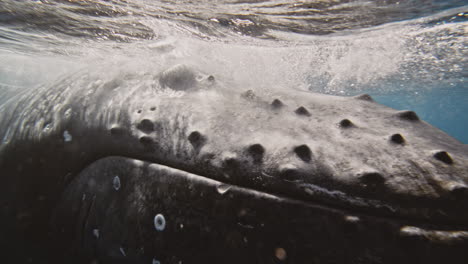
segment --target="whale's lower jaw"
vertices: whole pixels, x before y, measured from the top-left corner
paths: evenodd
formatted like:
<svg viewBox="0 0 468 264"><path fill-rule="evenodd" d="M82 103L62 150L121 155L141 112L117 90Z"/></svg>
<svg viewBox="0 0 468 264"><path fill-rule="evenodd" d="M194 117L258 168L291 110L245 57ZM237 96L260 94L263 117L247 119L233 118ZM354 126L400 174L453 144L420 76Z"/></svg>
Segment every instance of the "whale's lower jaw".
<svg viewBox="0 0 468 264"><path fill-rule="evenodd" d="M214 180L157 164L121 157L109 157L94 162L76 177L65 191L52 219L53 235L60 243L55 250L68 260L73 259L80 263L151 263L152 259L166 263L442 263L461 263L468 258L468 252L462 249L468 247L468 231L437 231L430 224L414 226L409 220L393 219L357 213L350 209L338 209L264 193L250 189L222 183Z"/></svg>

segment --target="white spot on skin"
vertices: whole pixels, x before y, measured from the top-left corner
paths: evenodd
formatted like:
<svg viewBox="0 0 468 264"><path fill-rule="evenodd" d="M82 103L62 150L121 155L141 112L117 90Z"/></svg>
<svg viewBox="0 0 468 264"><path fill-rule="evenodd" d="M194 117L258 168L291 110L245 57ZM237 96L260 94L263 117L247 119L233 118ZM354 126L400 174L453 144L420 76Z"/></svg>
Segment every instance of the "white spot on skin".
<svg viewBox="0 0 468 264"><path fill-rule="evenodd" d="M123 248L121 247L120 246L120 251L122 255L126 257L126 254Z"/></svg>
<svg viewBox="0 0 468 264"><path fill-rule="evenodd" d="M66 110L64 114L66 118L69 118L70 117L72 113L72 109L70 108Z"/></svg>
<svg viewBox="0 0 468 264"><path fill-rule="evenodd" d="M352 216L348 215L349 216L345 216L345 221L352 223L355 223L360 221L360 218L356 216Z"/></svg>
<svg viewBox="0 0 468 264"><path fill-rule="evenodd" d="M97 229L93 229L93 235L97 238L99 238L99 230Z"/></svg>
<svg viewBox="0 0 468 264"><path fill-rule="evenodd" d="M121 185L120 179L119 176L115 176L113 179L113 187L116 191L120 189Z"/></svg>
<svg viewBox="0 0 468 264"><path fill-rule="evenodd" d="M160 264L160 261L157 260L153 258L152 263L153 264Z"/></svg>
<svg viewBox="0 0 468 264"><path fill-rule="evenodd" d="M72 140L72 136L66 129L63 133L64 141L67 142L71 142Z"/></svg>
<svg viewBox="0 0 468 264"><path fill-rule="evenodd" d="M52 126L51 122L50 124L49 122L48 125L47 123L43 129L44 132L47 132L51 130Z"/></svg>
<svg viewBox="0 0 468 264"><path fill-rule="evenodd" d="M235 19L231 21L237 26L242 27L254 25L255 24L251 21L246 19Z"/></svg>
<svg viewBox="0 0 468 264"><path fill-rule="evenodd" d="M3 144L7 144L9 141L10 128L8 128L7 131L4 136L2 142Z"/></svg>
<svg viewBox="0 0 468 264"><path fill-rule="evenodd" d="M164 216L161 214L157 214L154 218L154 225L156 230L159 231L163 231L165 229L166 223Z"/></svg>
<svg viewBox="0 0 468 264"><path fill-rule="evenodd" d="M231 185L223 184L221 184L217 186L216 189L218 193L222 195L226 193L231 187Z"/></svg>
<svg viewBox="0 0 468 264"><path fill-rule="evenodd" d="M418 236L423 234L423 230L419 228L411 226L405 226L400 229L400 234L408 236Z"/></svg>
<svg viewBox="0 0 468 264"><path fill-rule="evenodd" d="M286 250L282 248L276 248L275 251L275 256L278 260L283 261L285 261L287 257L287 255Z"/></svg>

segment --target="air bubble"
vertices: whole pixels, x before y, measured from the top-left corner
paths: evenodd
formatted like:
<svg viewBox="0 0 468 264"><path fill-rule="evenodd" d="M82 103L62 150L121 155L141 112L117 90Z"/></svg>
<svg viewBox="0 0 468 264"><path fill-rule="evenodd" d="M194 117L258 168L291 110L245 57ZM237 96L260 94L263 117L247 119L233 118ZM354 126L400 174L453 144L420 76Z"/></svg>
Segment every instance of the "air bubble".
<svg viewBox="0 0 468 264"><path fill-rule="evenodd" d="M66 129L63 133L63 137L65 142L71 142L72 140L72 136Z"/></svg>
<svg viewBox="0 0 468 264"><path fill-rule="evenodd" d="M121 186L121 184L119 176L115 176L113 179L113 187L115 190L119 190Z"/></svg>
<svg viewBox="0 0 468 264"><path fill-rule="evenodd" d="M285 249L280 247L275 249L275 256L278 260L283 261L285 261L287 257L287 254Z"/></svg>
<svg viewBox="0 0 468 264"><path fill-rule="evenodd" d="M99 229L93 229L92 234L93 232L94 237L99 238Z"/></svg>
<svg viewBox="0 0 468 264"><path fill-rule="evenodd" d="M159 231L163 231L165 229L166 223L164 216L161 214L157 214L154 218L154 225L156 230Z"/></svg>

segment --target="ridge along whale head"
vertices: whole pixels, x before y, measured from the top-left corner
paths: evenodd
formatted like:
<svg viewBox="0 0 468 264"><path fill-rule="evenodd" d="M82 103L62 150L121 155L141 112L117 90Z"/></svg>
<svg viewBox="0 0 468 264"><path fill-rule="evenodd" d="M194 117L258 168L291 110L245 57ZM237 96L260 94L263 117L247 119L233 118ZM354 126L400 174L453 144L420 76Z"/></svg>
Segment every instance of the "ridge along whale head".
<svg viewBox="0 0 468 264"><path fill-rule="evenodd" d="M157 74L139 74L101 78L88 74L81 74L62 80L53 87L45 87L20 99L13 112L5 104L2 109L2 159L11 161L5 156L8 150L19 151L26 145L46 145L52 149L42 149L42 163L52 162L58 156L67 156L66 165L56 166L57 175L48 176L62 182L63 175L72 174L98 157L118 155L141 159L165 165L231 184L308 201L318 201L326 204L444 222L463 222L468 219L468 211L460 212L459 207L468 204L468 155L464 145L437 129L422 121L411 111L397 111L374 102L370 96L340 97L293 90L254 91L250 86L240 90L230 89L214 77L198 73L191 66L177 65ZM24 119L13 119L21 115Z"/></svg>
<svg viewBox="0 0 468 264"><path fill-rule="evenodd" d="M129 98L129 134L134 138L139 138L141 152L151 160L231 184L243 186L270 193L342 207L348 207L374 211L379 213L446 222L462 223L468 216L459 214L459 206L466 206L468 199L468 159L466 146L419 119L414 111L398 111L375 103L369 95L342 97L317 94L297 90L277 91L255 91L249 87L237 90L228 89L221 83L215 82L212 76L197 79L189 67L179 65L163 72L159 78L161 86L172 83L179 95L159 93L154 96Z"/></svg>

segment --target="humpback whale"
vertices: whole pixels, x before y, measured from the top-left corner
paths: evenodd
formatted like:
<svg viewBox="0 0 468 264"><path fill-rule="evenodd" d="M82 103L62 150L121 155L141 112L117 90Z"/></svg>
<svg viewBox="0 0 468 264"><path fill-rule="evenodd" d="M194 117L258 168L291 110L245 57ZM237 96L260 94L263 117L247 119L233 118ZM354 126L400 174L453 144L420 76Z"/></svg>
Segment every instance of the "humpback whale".
<svg viewBox="0 0 468 264"><path fill-rule="evenodd" d="M378 104L368 95L345 97L320 94L296 90L229 89L229 83L183 65L177 65L155 74L145 72L118 74L83 71L4 100L0 107L0 171L1 257L15 263L439 263L464 263L468 257L468 147L422 120L413 111L400 111Z"/></svg>

